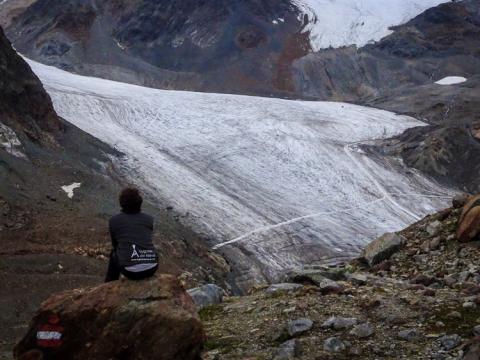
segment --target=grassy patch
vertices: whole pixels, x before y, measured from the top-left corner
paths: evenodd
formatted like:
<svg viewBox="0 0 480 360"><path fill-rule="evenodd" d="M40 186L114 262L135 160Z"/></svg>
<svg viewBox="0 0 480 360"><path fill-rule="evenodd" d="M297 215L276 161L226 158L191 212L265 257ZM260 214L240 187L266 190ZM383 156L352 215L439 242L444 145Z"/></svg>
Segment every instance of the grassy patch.
<svg viewBox="0 0 480 360"><path fill-rule="evenodd" d="M223 307L220 305L211 305L204 308L199 311L199 316L202 321L206 321L214 319L217 316L223 313Z"/></svg>
<svg viewBox="0 0 480 360"><path fill-rule="evenodd" d="M240 343L239 339L233 336L220 337L222 338L214 337L209 337L204 344L205 350L209 351L214 350L218 350L222 352L220 353L226 354L230 353L236 349L237 349Z"/></svg>

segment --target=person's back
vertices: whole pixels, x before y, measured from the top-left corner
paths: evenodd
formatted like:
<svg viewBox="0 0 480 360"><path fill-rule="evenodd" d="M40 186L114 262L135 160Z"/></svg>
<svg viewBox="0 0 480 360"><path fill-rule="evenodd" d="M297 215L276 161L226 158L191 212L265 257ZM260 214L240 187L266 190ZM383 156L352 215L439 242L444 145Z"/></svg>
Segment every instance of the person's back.
<svg viewBox="0 0 480 360"><path fill-rule="evenodd" d="M113 249L110 258L109 268L107 273L106 282L118 280L120 273L133 280L146 278L152 276L156 271L158 267L158 261L154 245L152 240L153 228L153 218L150 216L141 212L142 199L137 189L127 188L120 195L120 204L122 208L122 212L112 217L109 222L109 227Z"/></svg>

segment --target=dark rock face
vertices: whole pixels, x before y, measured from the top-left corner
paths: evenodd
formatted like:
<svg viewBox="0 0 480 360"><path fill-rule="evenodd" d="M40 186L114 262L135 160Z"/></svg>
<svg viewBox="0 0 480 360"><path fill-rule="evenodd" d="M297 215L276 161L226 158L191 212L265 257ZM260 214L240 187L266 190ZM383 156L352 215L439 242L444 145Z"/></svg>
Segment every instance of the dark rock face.
<svg viewBox="0 0 480 360"><path fill-rule="evenodd" d="M50 0L38 0L14 21L7 31L19 51L36 60L80 73L151 86L166 88L245 93L288 95L291 88L274 80L278 77L285 78L288 86L294 81L284 67L289 67L294 59L306 54L309 49L308 38L299 34L303 26L298 19L298 9L287 0L211 1L175 1L171 0L134 2L122 0L110 0L105 2L72 0L61 2Z"/></svg>
<svg viewBox="0 0 480 360"><path fill-rule="evenodd" d="M140 281L122 280L87 289L76 290L53 296L44 302L31 324L30 329L25 337L17 346L14 351L16 359L28 358L29 354L43 354L42 359L131 359L194 360L199 359L205 338L205 334L193 302L175 277L167 275L161 275L150 280Z"/></svg>
<svg viewBox="0 0 480 360"><path fill-rule="evenodd" d="M474 193L480 191L480 162L480 142L474 135L473 129L474 125L447 125L441 126L430 126L423 128L416 128L408 130L394 141L400 140L389 149L397 149L397 153L402 157L407 165L421 170L452 186L458 186L462 189Z"/></svg>
<svg viewBox="0 0 480 360"><path fill-rule="evenodd" d="M15 128L23 132L31 139L38 142L45 140L46 132L55 132L61 130L63 127L54 110L50 98L45 91L40 81L25 62L22 58L20 58L12 48L10 43L0 27L0 108L1 122L8 126Z"/></svg>

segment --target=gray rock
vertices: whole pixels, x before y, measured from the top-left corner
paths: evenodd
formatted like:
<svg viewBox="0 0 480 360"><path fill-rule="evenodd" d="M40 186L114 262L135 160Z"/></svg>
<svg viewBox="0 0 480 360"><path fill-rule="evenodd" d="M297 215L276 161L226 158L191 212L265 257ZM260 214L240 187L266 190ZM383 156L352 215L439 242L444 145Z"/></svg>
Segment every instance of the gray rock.
<svg viewBox="0 0 480 360"><path fill-rule="evenodd" d="M343 292L344 289L343 286L332 280L325 278L319 283L318 287L320 288L321 293L325 295L328 294L337 294Z"/></svg>
<svg viewBox="0 0 480 360"><path fill-rule="evenodd" d="M322 325L322 328L332 328L336 330L348 329L351 328L358 323L358 320L355 318L333 317L331 317L325 321Z"/></svg>
<svg viewBox="0 0 480 360"><path fill-rule="evenodd" d="M187 290L187 292L192 298L197 307L201 309L207 306L221 303L223 300L224 290L216 285L212 284L208 284L203 286Z"/></svg>
<svg viewBox="0 0 480 360"><path fill-rule="evenodd" d="M300 318L302 319L297 319L289 322L287 326L288 332L288 333L291 337L295 337L300 335L308 331L312 328L313 324L313 321L309 319L305 318Z"/></svg>
<svg viewBox="0 0 480 360"><path fill-rule="evenodd" d="M473 328L473 332L474 336L478 337L479 335L480 337L480 325L478 325Z"/></svg>
<svg viewBox="0 0 480 360"><path fill-rule="evenodd" d="M427 233L431 236L435 236L440 232L443 225L440 221L437 220L429 224L428 225L426 228Z"/></svg>
<svg viewBox="0 0 480 360"><path fill-rule="evenodd" d="M352 273L354 274L350 274L346 275L347 280L351 282L354 285L358 286L362 286L366 284L368 280L368 276L366 274L360 273Z"/></svg>
<svg viewBox="0 0 480 360"><path fill-rule="evenodd" d="M442 240L442 238L438 237L434 237L430 242L429 247L432 252L432 250L436 250L440 247Z"/></svg>
<svg viewBox="0 0 480 360"><path fill-rule="evenodd" d="M274 358L274 360L290 360L295 359L299 352L299 347L298 343L296 339L292 339L287 341L280 345Z"/></svg>
<svg viewBox="0 0 480 360"><path fill-rule="evenodd" d="M456 275L459 282L463 282L467 281L470 275L470 272L468 271L462 271Z"/></svg>
<svg viewBox="0 0 480 360"><path fill-rule="evenodd" d="M443 336L439 339L441 346L443 349L448 351L453 349L457 347L461 344L462 340L462 339L459 335L455 334L451 335L447 335Z"/></svg>
<svg viewBox="0 0 480 360"><path fill-rule="evenodd" d="M414 255L414 257L413 257L415 262L420 265L426 263L427 259L428 261L428 256L424 254L422 255Z"/></svg>
<svg viewBox="0 0 480 360"><path fill-rule="evenodd" d="M407 330L403 330L398 333L398 337L401 339L411 342L415 341L419 336L419 335L416 329L405 329Z"/></svg>
<svg viewBox="0 0 480 360"><path fill-rule="evenodd" d="M324 351L335 353L342 352L346 350L346 345L340 338L334 337L332 337L325 340L324 345L323 347Z"/></svg>
<svg viewBox="0 0 480 360"><path fill-rule="evenodd" d="M397 234L393 233L386 233L366 246L363 251L362 255L369 265L369 266L373 266L383 261L388 259L401 248L405 241L405 239Z"/></svg>
<svg viewBox="0 0 480 360"><path fill-rule="evenodd" d="M354 326L353 328L350 332L350 334L359 338L365 338L369 337L374 334L374 328L368 323L365 323Z"/></svg>
<svg viewBox="0 0 480 360"><path fill-rule="evenodd" d="M469 195L465 193L462 193L455 195L452 200L452 204L454 208L459 209L457 208L461 208L468 202L469 196Z"/></svg>
<svg viewBox="0 0 480 360"><path fill-rule="evenodd" d="M277 284L274 284L269 286L265 291L266 293L270 294L280 292L292 292L300 289L304 286L300 284L290 283L281 283Z"/></svg>

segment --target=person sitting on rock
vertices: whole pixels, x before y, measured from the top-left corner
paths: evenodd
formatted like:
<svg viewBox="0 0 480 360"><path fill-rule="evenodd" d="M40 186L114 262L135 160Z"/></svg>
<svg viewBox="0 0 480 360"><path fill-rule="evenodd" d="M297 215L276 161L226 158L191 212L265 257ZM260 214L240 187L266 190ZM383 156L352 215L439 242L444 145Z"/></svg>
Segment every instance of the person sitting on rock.
<svg viewBox="0 0 480 360"><path fill-rule="evenodd" d="M126 188L120 193L119 200L121 208L121 213L112 217L109 222L109 229L113 248L111 253L105 282L115 281L119 279L121 274L132 280L140 280L153 276L158 268L158 257L152 240L153 226L153 218L141 211L141 207L143 200L138 190L134 188Z"/></svg>

